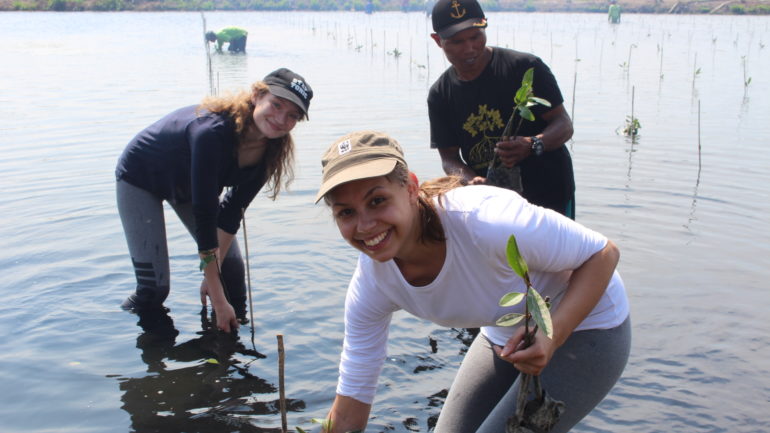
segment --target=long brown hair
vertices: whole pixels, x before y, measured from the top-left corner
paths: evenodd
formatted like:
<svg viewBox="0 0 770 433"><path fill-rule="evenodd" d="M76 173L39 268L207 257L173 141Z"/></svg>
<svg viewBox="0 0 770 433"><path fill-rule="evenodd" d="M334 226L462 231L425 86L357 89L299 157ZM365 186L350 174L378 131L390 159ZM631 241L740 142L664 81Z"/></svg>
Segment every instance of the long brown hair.
<svg viewBox="0 0 770 433"><path fill-rule="evenodd" d="M468 184L466 180L458 176L446 176L423 182L419 187L418 194L418 205L421 230L419 239L421 243L436 242L442 242L446 240L444 229L433 203L432 197L439 197L439 204L441 201L441 196L451 190ZM410 175L407 167L400 163L397 163L393 171L385 177L392 182L397 182L405 186L410 180Z"/></svg>
<svg viewBox="0 0 770 433"><path fill-rule="evenodd" d="M251 85L250 91L243 91L233 94L222 96L210 96L205 98L198 107L216 113L226 113L231 117L235 125L235 131L240 143L240 139L244 137L250 126L254 125L253 114L255 106L252 100L257 100L269 93L269 88L263 81L257 81ZM274 200L278 195L282 187L286 189L293 179L294 144L292 134L288 133L282 137L268 140L263 160L266 167L266 185L268 189L270 198Z"/></svg>

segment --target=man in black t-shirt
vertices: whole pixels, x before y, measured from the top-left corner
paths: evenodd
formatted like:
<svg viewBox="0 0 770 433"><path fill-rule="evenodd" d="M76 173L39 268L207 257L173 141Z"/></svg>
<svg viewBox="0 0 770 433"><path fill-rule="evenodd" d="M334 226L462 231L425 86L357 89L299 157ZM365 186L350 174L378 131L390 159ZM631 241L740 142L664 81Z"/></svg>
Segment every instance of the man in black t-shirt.
<svg viewBox="0 0 770 433"><path fill-rule="evenodd" d="M438 148L445 173L461 175L471 183L504 185L519 192L530 202L553 209L574 219L574 178L571 158L564 143L572 137L573 129L571 120L563 105L563 98L555 78L548 67L541 59L531 54L486 45L486 18L477 0L439 0L431 11L434 32L431 36L452 64L431 87L428 98L431 134L431 148ZM512 137L502 137L503 130L514 109L514 96L521 85L524 74L530 67L534 69L533 90L534 96L547 100L552 106L538 105L529 107L535 116L535 121L522 120L517 113L513 126ZM509 185L499 181L503 168L487 172L495 154L503 166L508 168L507 175L510 179L517 178Z"/></svg>

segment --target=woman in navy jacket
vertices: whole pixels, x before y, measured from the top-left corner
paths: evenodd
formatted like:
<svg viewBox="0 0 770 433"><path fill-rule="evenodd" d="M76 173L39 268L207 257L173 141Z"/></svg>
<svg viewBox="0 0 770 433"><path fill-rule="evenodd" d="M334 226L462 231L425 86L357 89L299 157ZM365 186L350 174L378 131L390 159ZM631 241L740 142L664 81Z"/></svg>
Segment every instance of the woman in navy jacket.
<svg viewBox="0 0 770 433"><path fill-rule="evenodd" d="M163 210L163 200L173 208L196 241L204 278L200 288L201 301L204 306L210 298L216 317L217 327L227 332L238 327L237 318L245 309L245 283L243 261L235 238L243 213L257 193L266 185L273 200L291 180L294 144L290 134L297 122L307 117L312 90L302 76L282 67L252 85L250 90L229 96L205 98L200 105L178 109L146 128L130 141L119 160L116 170L118 207L137 280L136 291L123 302L122 308L139 313L160 309L169 292L169 262Z"/></svg>

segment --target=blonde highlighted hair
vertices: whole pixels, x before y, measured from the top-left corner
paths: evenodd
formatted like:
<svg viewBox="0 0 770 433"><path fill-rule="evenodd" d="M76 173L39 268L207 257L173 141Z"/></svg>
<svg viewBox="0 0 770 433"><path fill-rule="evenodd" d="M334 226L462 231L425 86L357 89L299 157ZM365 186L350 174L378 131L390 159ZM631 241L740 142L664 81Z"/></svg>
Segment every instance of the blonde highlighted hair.
<svg viewBox="0 0 770 433"><path fill-rule="evenodd" d="M269 88L264 82L259 81L252 84L250 90L222 96L211 96L204 98L198 108L214 113L227 114L234 122L236 135L240 142L251 126L256 127L253 120L253 112L255 107L254 100L258 100L269 93ZM287 188L293 179L294 145L292 134L288 133L282 137L267 140L267 147L263 159L266 169L266 184L270 199L276 199L282 188Z"/></svg>

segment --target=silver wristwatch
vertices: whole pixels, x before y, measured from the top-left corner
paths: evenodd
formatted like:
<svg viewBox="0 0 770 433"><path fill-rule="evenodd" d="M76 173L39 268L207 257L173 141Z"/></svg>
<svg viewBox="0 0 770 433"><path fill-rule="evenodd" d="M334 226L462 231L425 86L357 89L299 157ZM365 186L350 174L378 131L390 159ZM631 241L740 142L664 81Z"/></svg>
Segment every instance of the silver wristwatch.
<svg viewBox="0 0 770 433"><path fill-rule="evenodd" d="M544 144L542 140L538 137L536 136L532 136L531 139L532 144L531 145L531 149L534 155L536 156L540 156L543 154L544 150Z"/></svg>

